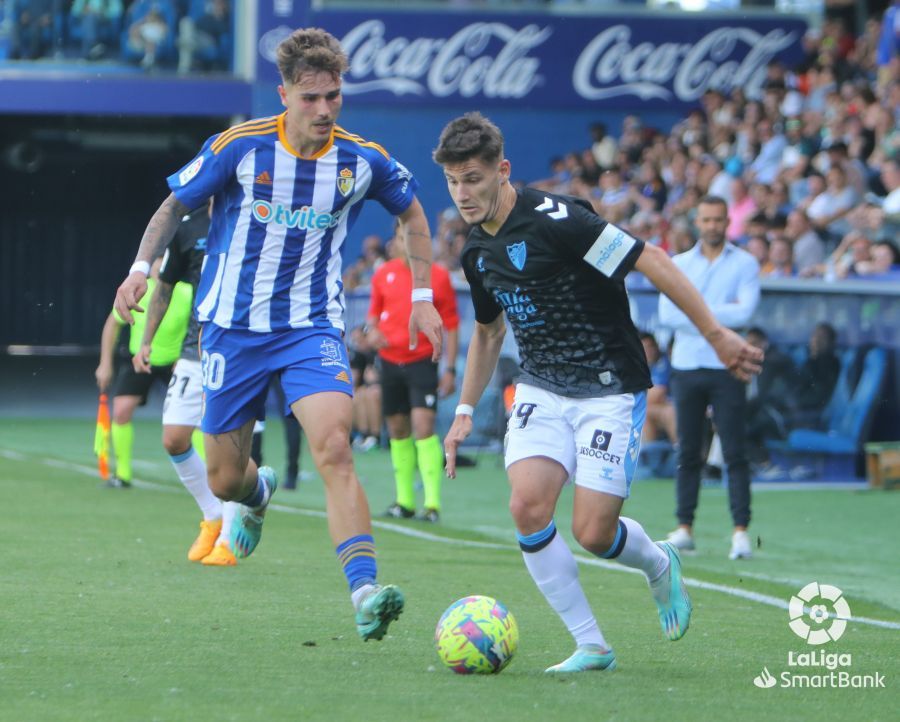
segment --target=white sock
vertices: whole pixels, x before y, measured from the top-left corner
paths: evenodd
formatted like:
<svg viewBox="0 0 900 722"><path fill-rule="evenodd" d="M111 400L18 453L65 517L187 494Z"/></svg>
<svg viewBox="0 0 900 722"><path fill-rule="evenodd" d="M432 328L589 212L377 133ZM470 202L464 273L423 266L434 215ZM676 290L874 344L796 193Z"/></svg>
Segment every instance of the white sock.
<svg viewBox="0 0 900 722"><path fill-rule="evenodd" d="M230 547L230 541L232 525L241 505L236 502L228 501L222 503L222 519L223 521L221 531L216 543L227 543Z"/></svg>
<svg viewBox="0 0 900 722"><path fill-rule="evenodd" d="M645 573L654 596L666 590L658 589L654 587L664 587L665 574L669 566L669 558L666 552L650 539L640 524L635 520L625 517L620 517L620 522L624 524L627 535L623 548L616 559L626 566L639 569Z"/></svg>
<svg viewBox="0 0 900 722"><path fill-rule="evenodd" d="M522 552L525 564L536 584L551 606L560 617L574 638L577 645L593 644L609 649L590 607L579 581L577 564L570 549L560 534L556 533L553 539L543 548L535 552Z"/></svg>
<svg viewBox="0 0 900 722"><path fill-rule="evenodd" d="M205 463L192 446L186 453L169 457L179 478L187 490L191 493L201 510L205 521L217 519L222 517L221 501L212 493L209 487Z"/></svg>
<svg viewBox="0 0 900 722"><path fill-rule="evenodd" d="M377 586L373 584L366 584L354 590L351 594L351 601L355 610L359 610L360 602Z"/></svg>

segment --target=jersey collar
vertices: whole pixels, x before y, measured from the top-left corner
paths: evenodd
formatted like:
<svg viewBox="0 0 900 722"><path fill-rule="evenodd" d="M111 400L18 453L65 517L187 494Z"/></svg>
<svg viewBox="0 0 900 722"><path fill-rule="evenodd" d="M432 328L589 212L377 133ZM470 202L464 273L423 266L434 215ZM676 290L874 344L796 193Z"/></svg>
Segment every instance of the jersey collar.
<svg viewBox="0 0 900 722"><path fill-rule="evenodd" d="M327 142L321 149L311 156L304 156L294 149L287 137L285 127L287 110L278 116L277 121L277 126L279 141L287 151L298 158L305 160L316 160L324 156L332 147L334 140L334 126L333 126Z"/></svg>

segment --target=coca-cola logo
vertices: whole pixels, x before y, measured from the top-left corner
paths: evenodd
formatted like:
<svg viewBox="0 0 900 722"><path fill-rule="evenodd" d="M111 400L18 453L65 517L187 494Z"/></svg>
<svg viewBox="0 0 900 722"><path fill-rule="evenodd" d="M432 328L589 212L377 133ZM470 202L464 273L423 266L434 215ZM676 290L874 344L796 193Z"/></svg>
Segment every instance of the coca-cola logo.
<svg viewBox="0 0 900 722"><path fill-rule="evenodd" d="M748 27L723 27L715 29L695 43L660 43L643 42L631 46L631 28L625 25L614 25L598 34L582 51L573 69L572 79L574 88L579 95L590 101L625 95L635 95L643 99L670 100L673 95L681 102L695 101L708 89L728 91L735 87L744 87L751 97L757 95L765 76L765 67L777 53L789 47L797 37L796 33L775 29L764 35Z"/></svg>
<svg viewBox="0 0 900 722"><path fill-rule="evenodd" d="M462 28L448 38L413 37L397 36L389 40L385 36L385 22L375 19L358 24L340 40L350 59L350 69L343 86L345 94L358 94L378 90L386 90L398 95L409 93L445 97L456 94L467 98L479 95L489 98L523 98L542 80L538 73L541 60L528 56L529 51L543 43L552 33L551 28L529 24L518 30L499 22L472 23Z"/></svg>
<svg viewBox="0 0 900 722"><path fill-rule="evenodd" d="M538 58L531 54L554 33L554 27L529 24L517 29L501 22L478 22L467 24L448 37L417 35L388 37L385 20L375 18L358 23L340 39L350 61L350 69L344 79L343 92L351 96L383 90L396 96L411 95L436 98L455 96L463 98L523 99L545 83L541 61L555 67L553 73L568 73L558 65L571 63L559 47L551 59L549 46ZM632 42L632 28L624 23L606 27L583 45L579 42L568 57L577 56L571 70L572 89L578 98L591 101L632 95L643 100L694 102L708 89L727 91L740 86L752 97L758 96L765 74L765 67L774 57L798 41L799 31L777 28L764 33L747 26L725 26L714 29L694 42ZM277 45L292 31L284 25L270 30L259 39L260 55L275 63Z"/></svg>

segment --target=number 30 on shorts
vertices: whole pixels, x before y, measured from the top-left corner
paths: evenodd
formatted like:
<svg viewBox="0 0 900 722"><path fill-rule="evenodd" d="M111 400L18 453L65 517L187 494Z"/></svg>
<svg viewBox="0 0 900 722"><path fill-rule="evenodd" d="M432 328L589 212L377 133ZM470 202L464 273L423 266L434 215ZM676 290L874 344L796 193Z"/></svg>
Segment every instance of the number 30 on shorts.
<svg viewBox="0 0 900 722"><path fill-rule="evenodd" d="M201 355L201 370L204 387L210 390L216 390L220 389L224 381L225 367L225 359L223 355L217 352L210 353L204 350Z"/></svg>

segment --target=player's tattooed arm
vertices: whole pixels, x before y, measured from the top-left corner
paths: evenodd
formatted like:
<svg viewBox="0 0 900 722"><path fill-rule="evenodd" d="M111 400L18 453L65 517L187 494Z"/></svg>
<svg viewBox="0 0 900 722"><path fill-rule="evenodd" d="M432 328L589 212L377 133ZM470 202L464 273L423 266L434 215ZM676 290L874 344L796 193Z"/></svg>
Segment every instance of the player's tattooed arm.
<svg viewBox="0 0 900 722"><path fill-rule="evenodd" d="M151 344L153 338L170 304L175 284L159 281L151 299L147 314L146 324L142 340L142 345L147 345Z"/></svg>
<svg viewBox="0 0 900 722"><path fill-rule="evenodd" d="M170 194L151 218L145 231L135 260L150 263L160 255L174 236L182 218L191 210L177 199L174 194Z"/></svg>
<svg viewBox="0 0 900 722"><path fill-rule="evenodd" d="M413 278L413 288L431 288L432 241L428 222L423 209L418 199L414 198L409 207L399 216L406 243L406 249Z"/></svg>
<svg viewBox="0 0 900 722"><path fill-rule="evenodd" d="M143 237L135 260L149 265L160 255L165 247L173 238L182 217L190 210L176 198L174 194L170 194L151 218ZM114 307L124 321L133 325L132 310L143 311L140 302L146 292L147 286L147 277L144 271L133 270L117 290Z"/></svg>

